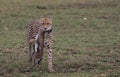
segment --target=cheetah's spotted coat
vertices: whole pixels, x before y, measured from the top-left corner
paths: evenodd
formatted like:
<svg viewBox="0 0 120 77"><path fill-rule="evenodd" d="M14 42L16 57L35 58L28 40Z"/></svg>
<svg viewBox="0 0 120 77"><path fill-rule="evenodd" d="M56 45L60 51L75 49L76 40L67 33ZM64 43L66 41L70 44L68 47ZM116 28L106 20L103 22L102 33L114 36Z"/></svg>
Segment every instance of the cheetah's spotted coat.
<svg viewBox="0 0 120 77"><path fill-rule="evenodd" d="M48 68L49 72L53 72L54 70L53 71L52 58L52 19L48 17L42 17L44 18L40 18L40 20L32 21L27 27L27 38L29 49L29 60L32 61L33 64L38 68L39 63L42 59L43 55L43 51L45 47L48 51Z"/></svg>

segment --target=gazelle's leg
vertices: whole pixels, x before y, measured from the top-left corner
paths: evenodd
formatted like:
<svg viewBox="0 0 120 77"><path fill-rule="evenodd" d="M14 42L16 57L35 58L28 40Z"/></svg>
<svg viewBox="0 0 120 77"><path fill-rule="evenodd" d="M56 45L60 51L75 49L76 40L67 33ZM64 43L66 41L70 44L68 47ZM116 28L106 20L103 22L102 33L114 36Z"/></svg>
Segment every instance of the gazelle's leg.
<svg viewBox="0 0 120 77"><path fill-rule="evenodd" d="M33 46L32 50L33 49L31 53L32 55L32 65L35 66L35 46L33 42L32 48Z"/></svg>
<svg viewBox="0 0 120 77"><path fill-rule="evenodd" d="M35 50L34 54L35 58L34 63L35 61L35 66L38 70L39 68L39 63L41 62L43 55L43 48L42 44L40 45L39 43L37 47L37 53Z"/></svg>
<svg viewBox="0 0 120 77"><path fill-rule="evenodd" d="M39 64L42 60L42 56L41 52L43 52L43 50L39 49L39 46L37 49L37 52L35 52L35 67L38 68L39 66Z"/></svg>

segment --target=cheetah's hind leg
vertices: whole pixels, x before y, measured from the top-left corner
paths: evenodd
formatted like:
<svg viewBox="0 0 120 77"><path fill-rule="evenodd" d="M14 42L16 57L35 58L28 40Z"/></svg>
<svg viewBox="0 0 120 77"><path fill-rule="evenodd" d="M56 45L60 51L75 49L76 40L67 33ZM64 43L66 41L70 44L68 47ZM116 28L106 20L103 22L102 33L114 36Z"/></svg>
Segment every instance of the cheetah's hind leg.
<svg viewBox="0 0 120 77"><path fill-rule="evenodd" d="M31 63L34 52L34 41L36 40L32 39L29 41L29 60Z"/></svg>
<svg viewBox="0 0 120 77"><path fill-rule="evenodd" d="M31 55L32 50L32 46L30 44L29 47L29 62L33 61L32 60L32 53Z"/></svg>

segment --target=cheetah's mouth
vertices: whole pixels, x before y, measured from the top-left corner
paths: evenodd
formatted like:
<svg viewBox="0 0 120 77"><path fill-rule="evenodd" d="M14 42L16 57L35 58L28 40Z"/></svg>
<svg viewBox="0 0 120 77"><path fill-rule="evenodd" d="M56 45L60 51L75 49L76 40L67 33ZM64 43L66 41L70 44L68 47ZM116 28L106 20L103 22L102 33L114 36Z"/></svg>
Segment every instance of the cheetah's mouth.
<svg viewBox="0 0 120 77"><path fill-rule="evenodd" d="M49 27L44 30L47 31L48 31L52 29L53 28Z"/></svg>
<svg viewBox="0 0 120 77"><path fill-rule="evenodd" d="M52 32L53 29L51 28L49 28L44 31L46 32Z"/></svg>
<svg viewBox="0 0 120 77"><path fill-rule="evenodd" d="M50 27L48 28L44 29L46 28L40 28L40 31L45 32L51 32L52 30L52 28Z"/></svg>

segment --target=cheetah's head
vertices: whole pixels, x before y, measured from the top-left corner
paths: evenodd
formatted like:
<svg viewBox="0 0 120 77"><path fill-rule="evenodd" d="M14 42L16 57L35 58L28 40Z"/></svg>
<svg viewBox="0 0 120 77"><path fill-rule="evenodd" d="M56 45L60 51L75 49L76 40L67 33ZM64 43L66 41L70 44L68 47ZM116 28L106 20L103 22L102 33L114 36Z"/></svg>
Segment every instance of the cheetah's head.
<svg viewBox="0 0 120 77"><path fill-rule="evenodd" d="M40 23L42 27L40 28L44 31L48 31L52 29L52 17L41 17L40 19Z"/></svg>

